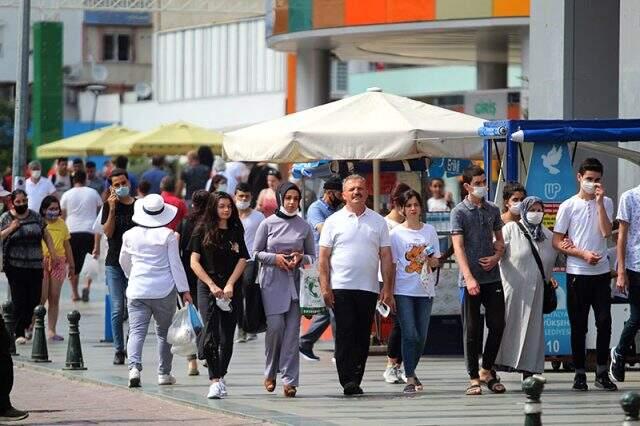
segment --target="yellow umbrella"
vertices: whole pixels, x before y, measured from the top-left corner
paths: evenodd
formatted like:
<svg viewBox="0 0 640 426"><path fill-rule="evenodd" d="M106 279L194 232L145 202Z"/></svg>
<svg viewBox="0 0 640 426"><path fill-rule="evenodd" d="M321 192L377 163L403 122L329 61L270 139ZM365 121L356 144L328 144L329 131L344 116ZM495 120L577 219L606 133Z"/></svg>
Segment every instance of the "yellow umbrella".
<svg viewBox="0 0 640 426"><path fill-rule="evenodd" d="M103 155L105 148L117 140L138 134L138 132L116 125L105 127L42 145L37 148L37 156L40 158L55 158L63 156L78 156Z"/></svg>
<svg viewBox="0 0 640 426"><path fill-rule="evenodd" d="M156 129L141 133L121 140L105 149L105 155L182 155L201 146L205 145L211 147L214 153L221 154L223 135L219 132L207 129L184 122L177 122L167 125L163 125Z"/></svg>

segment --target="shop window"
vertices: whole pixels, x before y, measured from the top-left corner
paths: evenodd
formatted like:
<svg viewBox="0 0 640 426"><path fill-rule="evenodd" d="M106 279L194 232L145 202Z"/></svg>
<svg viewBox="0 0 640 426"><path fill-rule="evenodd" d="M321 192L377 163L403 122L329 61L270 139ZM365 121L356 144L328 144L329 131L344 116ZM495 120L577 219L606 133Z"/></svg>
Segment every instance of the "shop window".
<svg viewBox="0 0 640 426"><path fill-rule="evenodd" d="M105 34L103 37L103 46L102 44L103 60L105 61L128 62L131 58L131 39L130 35L124 34Z"/></svg>

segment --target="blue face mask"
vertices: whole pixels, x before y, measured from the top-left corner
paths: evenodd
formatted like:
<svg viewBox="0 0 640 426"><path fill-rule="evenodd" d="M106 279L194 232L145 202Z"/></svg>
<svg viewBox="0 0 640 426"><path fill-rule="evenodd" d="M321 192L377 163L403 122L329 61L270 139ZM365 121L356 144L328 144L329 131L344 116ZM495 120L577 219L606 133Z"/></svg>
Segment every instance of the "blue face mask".
<svg viewBox="0 0 640 426"><path fill-rule="evenodd" d="M129 194L129 187L127 186L123 186L115 189L115 194L116 194L118 198L123 198L128 196Z"/></svg>
<svg viewBox="0 0 640 426"><path fill-rule="evenodd" d="M60 215L60 212L58 211L46 211L46 213L45 215L47 220L53 220L57 219Z"/></svg>

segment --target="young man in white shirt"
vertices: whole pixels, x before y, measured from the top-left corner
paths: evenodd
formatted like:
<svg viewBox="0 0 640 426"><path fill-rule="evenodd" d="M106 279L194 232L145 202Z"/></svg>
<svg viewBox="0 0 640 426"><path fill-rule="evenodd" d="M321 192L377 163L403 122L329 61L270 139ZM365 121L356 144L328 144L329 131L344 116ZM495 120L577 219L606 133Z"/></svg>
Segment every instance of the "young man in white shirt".
<svg viewBox="0 0 640 426"><path fill-rule="evenodd" d="M575 375L573 389L577 391L588 391L585 369L586 347L585 343L590 309L594 310L597 333L596 345L597 363L595 386L604 390L615 391L617 387L608 377L608 360L611 331L611 309L610 267L606 256L607 250L606 240L612 233L613 203L611 199L605 196L605 191L602 183L603 167L599 160L589 157L581 163L577 177L580 187L579 193L560 204L554 229L553 247L567 255L567 309L571 327L571 343ZM566 235L573 243L573 248L563 248L562 242Z"/></svg>
<svg viewBox="0 0 640 426"><path fill-rule="evenodd" d="M244 230L244 234L245 244L248 250L252 253L255 236L258 227L265 217L262 213L250 207L252 198L251 189L247 183L238 183L235 188L234 198ZM255 285L257 270L254 258L247 260L243 275L243 298L249 286ZM253 340L257 338L256 334L248 333L242 329L242 324L243 312L238 315L238 337L235 343L243 343ZM241 304L245 308L246 304Z"/></svg>
<svg viewBox="0 0 640 426"><path fill-rule="evenodd" d="M610 378L619 382L623 382L625 377L625 357L627 350L634 341L637 333L640 328L640 185L623 193L620 198L617 216L619 223L617 246L617 280L616 285L618 290L628 295L630 314L628 321L626 321L617 346L611 349L611 363L609 369Z"/></svg>
<svg viewBox="0 0 640 426"><path fill-rule="evenodd" d="M326 219L320 236L319 277L321 290L326 306L333 309L336 322L335 351L336 364L340 383L343 387L345 395L356 395L364 393L360 386L368 357L371 325L376 307L376 301L380 298L393 312L395 308L393 293L393 275L389 233L387 225L383 217L366 207L367 192L365 179L357 174L346 178L343 183L343 198L346 206ZM378 265L380 265L383 279L383 289L379 298L380 286L378 280Z"/></svg>
<svg viewBox="0 0 640 426"><path fill-rule="evenodd" d="M70 279L72 291L72 301L80 300L78 289L79 274L82 270L86 254L90 253L97 258L100 252L99 239L93 232L93 225L103 203L101 198L95 190L86 186L87 176L85 170L79 170L74 174L72 181L74 186L62 195L60 202L63 217L69 229L70 235L70 243L76 267L74 275ZM82 291L82 300L88 302L91 282L89 279Z"/></svg>
<svg viewBox="0 0 640 426"><path fill-rule="evenodd" d="M30 162L28 166L31 175L29 179L26 180L25 189L28 199L28 209L38 212L43 199L47 196L56 193L56 188L47 177L42 177L42 166L40 162L35 160Z"/></svg>

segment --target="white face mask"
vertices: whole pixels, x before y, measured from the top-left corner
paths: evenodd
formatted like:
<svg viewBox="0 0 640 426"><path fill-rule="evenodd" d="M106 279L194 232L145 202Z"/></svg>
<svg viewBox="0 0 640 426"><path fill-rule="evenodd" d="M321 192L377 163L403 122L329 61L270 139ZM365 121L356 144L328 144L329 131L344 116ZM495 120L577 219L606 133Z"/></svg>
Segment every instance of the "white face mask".
<svg viewBox="0 0 640 426"><path fill-rule="evenodd" d="M527 212L526 217L528 222L534 225L537 225L541 223L543 218L544 214L543 212Z"/></svg>
<svg viewBox="0 0 640 426"><path fill-rule="evenodd" d="M582 190L586 193L590 195L595 193L596 188L595 187L596 184L593 182L582 180L581 185Z"/></svg>
<svg viewBox="0 0 640 426"><path fill-rule="evenodd" d="M292 217L296 216L298 213L298 209L291 213L286 210L284 206L281 206L279 209L280 212L287 216Z"/></svg>
<svg viewBox="0 0 640 426"><path fill-rule="evenodd" d="M488 190L486 186L480 186L476 187L472 187L472 195L477 198L485 198L487 194Z"/></svg>
<svg viewBox="0 0 640 426"><path fill-rule="evenodd" d="M31 172L31 176L35 179L37 179L41 177L41 170L32 170Z"/></svg>
<svg viewBox="0 0 640 426"><path fill-rule="evenodd" d="M520 208L521 202L515 202L517 203L513 203L509 209L510 213L514 214L515 215L520 215Z"/></svg>
<svg viewBox="0 0 640 426"><path fill-rule="evenodd" d="M250 202L248 201L238 201L240 200L236 201L236 207L240 210L245 210L249 208L250 206Z"/></svg>

